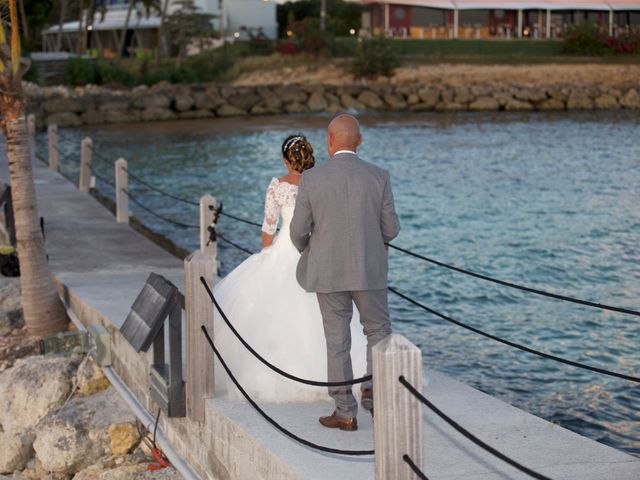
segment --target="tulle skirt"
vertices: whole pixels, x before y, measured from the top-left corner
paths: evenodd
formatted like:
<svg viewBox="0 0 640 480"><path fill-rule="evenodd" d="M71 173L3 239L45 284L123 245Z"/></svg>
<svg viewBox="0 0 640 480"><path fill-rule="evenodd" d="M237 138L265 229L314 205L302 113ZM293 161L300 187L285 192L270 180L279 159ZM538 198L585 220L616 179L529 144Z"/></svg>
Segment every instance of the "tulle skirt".
<svg viewBox="0 0 640 480"><path fill-rule="evenodd" d="M270 362L285 371L297 376L312 380L327 381L326 345L321 314L315 293L306 293L297 283L295 272L300 255L291 242L287 230L282 230L271 246L248 258L215 286L214 293L216 299L237 331L253 348ZM269 402L310 402L329 399L326 387L312 387L287 379L272 371L253 356L237 339L224 322L218 312L214 310L214 341L230 369L243 387L254 399ZM358 377L366 374L366 338L363 333L355 305L351 326L352 345L351 353L354 376ZM227 396L233 398L242 397L220 365L216 361L215 374L216 396Z"/></svg>

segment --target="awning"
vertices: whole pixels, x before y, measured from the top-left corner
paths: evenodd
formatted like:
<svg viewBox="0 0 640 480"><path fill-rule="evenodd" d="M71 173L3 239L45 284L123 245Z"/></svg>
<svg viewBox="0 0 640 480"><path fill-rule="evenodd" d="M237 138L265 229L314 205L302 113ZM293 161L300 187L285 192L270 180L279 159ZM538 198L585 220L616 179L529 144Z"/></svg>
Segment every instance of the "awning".
<svg viewBox="0 0 640 480"><path fill-rule="evenodd" d="M401 5L418 6L440 9L453 10L485 10L489 9L496 10L577 10L602 11L640 11L640 0L617 0L611 3L594 0L512 0L505 1L495 0L360 0L360 3L365 4L385 3Z"/></svg>

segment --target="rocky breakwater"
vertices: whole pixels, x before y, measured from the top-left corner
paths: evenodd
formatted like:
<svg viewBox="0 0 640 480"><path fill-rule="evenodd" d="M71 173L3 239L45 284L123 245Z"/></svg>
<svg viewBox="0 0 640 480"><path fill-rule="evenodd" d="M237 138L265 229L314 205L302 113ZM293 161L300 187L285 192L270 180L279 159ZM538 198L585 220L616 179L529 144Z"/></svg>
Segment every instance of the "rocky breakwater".
<svg viewBox="0 0 640 480"><path fill-rule="evenodd" d="M640 82L630 82L626 85L602 86L591 84L562 84L542 86L514 82L506 84L481 84L462 86L431 84L314 85L303 84L247 86L215 85L174 85L163 83L151 87L141 86L128 90L116 90L91 86L73 89L62 87L41 88L34 85L27 86L28 112L36 114L38 125L55 124L62 126L75 126L112 123L141 122L253 115L267 115L314 112L374 111L423 112L485 111L588 110L640 109Z"/></svg>

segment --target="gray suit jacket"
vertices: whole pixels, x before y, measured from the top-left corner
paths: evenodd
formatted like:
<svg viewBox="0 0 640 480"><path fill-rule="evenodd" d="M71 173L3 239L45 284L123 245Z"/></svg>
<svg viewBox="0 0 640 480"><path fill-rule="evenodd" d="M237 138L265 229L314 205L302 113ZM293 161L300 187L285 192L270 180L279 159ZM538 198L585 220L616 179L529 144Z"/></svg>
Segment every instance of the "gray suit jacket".
<svg viewBox="0 0 640 480"><path fill-rule="evenodd" d="M323 293L387 289L388 258L384 243L396 237L401 227L395 210L388 172L362 160L350 153L340 153L322 164L304 172L300 181L294 214L290 229L291 240L302 253L297 269L297 280L306 291Z"/></svg>

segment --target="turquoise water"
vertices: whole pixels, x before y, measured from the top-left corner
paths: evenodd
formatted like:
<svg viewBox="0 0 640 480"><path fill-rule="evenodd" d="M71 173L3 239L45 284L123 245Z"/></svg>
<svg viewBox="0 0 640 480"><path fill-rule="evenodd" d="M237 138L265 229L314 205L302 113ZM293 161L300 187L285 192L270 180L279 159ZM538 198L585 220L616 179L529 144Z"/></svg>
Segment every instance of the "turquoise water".
<svg viewBox="0 0 640 480"><path fill-rule="evenodd" d="M403 232L394 243L440 260L506 280L599 302L640 309L640 116L622 112L615 113L369 116L362 119L364 140L360 156L390 170ZM208 192L221 199L227 212L260 221L264 191L271 177L284 174L279 154L280 141L289 133L304 132L316 147L318 162L325 159L323 130L329 117L289 117L225 122L213 121L71 130L61 130L63 152L77 152L61 161L66 172L76 176L79 138L90 134L98 151L113 159L123 155L134 173L175 194L194 200ZM586 436L640 456L640 389L636 384L591 373L529 355L451 325L391 296L393 326L422 348L425 366L441 371L508 402ZM542 351L619 372L640 376L640 319L533 296L447 271L392 251L389 283L429 306L466 323ZM198 223L197 208L161 197L134 183L129 188L149 206L184 223ZM131 205L135 214L151 227L190 249L197 248L197 232L173 227ZM222 218L219 229L231 239L252 250L259 248L259 229ZM245 258L243 253L220 244L223 271L228 271ZM112 168L96 159L98 171L112 177ZM111 196L112 190L98 180L98 187Z"/></svg>

